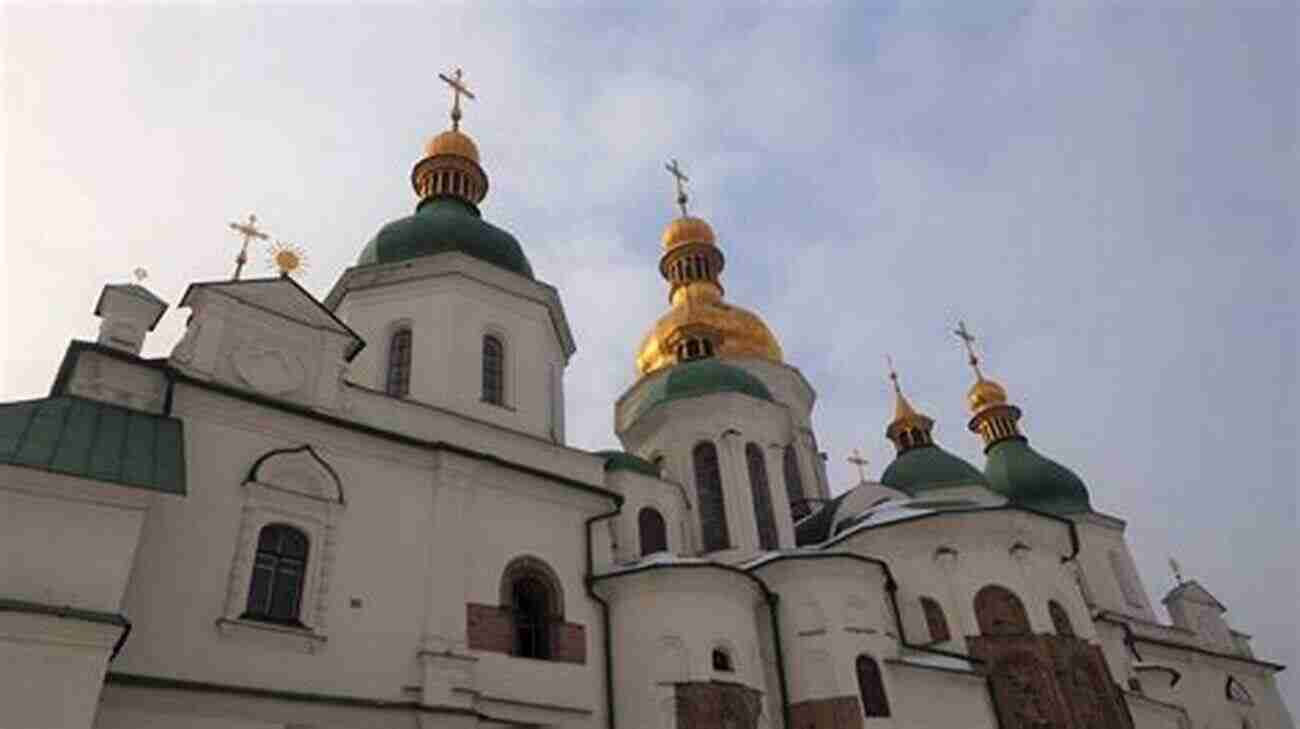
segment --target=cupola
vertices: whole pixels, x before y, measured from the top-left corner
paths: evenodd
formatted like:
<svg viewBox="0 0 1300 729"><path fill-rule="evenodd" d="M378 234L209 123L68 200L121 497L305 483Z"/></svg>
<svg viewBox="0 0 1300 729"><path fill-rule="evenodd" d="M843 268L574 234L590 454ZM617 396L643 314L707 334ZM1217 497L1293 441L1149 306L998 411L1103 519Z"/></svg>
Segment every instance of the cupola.
<svg viewBox="0 0 1300 729"><path fill-rule="evenodd" d="M976 380L968 392L967 399L971 414L969 429L983 438L987 458L984 472L991 488L1017 504L1041 511L1058 514L1085 512L1091 510L1088 490L1082 480L1068 468L1040 454L1032 448L1019 430L1020 409L1009 402L1006 390L999 384L984 377L979 367L979 360L973 347L974 339L962 322L955 333L964 341Z"/></svg>
<svg viewBox="0 0 1300 729"><path fill-rule="evenodd" d="M936 445L932 433L934 422L930 417L917 411L902 392L897 374L891 363L889 376L893 387L895 400L894 415L886 430L886 435L895 445L898 454L881 475L881 484L915 496L927 490L974 485L988 486L986 478L971 464Z"/></svg>
<svg viewBox="0 0 1300 729"><path fill-rule="evenodd" d="M780 362L783 356L779 343L761 318L752 312L725 302L720 277L726 263L711 226L704 219L688 214L688 199L683 184L687 179L675 161L667 166L676 179L678 205L682 215L669 223L662 235L663 252L659 264L660 273L669 285L670 310L659 319L638 348L636 366L641 376L684 361L711 357L755 357Z"/></svg>

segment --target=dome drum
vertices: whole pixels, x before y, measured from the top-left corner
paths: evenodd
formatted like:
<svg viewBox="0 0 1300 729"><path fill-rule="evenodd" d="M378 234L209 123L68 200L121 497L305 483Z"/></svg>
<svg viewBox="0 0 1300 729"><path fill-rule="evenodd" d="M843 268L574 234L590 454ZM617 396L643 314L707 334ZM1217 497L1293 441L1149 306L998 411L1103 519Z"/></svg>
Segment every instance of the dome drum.
<svg viewBox="0 0 1300 729"><path fill-rule="evenodd" d="M718 288L718 296L724 294L718 278L725 266L725 258L722 253L716 246L702 243L689 243L667 251L661 258L659 268L662 276L670 282L670 302L674 292L681 287L697 282L709 282Z"/></svg>
<svg viewBox="0 0 1300 729"><path fill-rule="evenodd" d="M421 199L442 195L456 196L477 204L485 198L488 190L488 178L477 162L465 156L447 153L426 157L418 162L412 170L411 179L413 188Z"/></svg>

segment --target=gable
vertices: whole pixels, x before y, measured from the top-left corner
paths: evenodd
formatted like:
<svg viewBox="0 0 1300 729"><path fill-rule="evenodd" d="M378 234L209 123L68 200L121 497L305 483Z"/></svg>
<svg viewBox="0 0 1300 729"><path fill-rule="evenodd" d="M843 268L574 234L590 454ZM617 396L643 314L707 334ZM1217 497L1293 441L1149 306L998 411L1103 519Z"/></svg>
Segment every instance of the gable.
<svg viewBox="0 0 1300 729"><path fill-rule="evenodd" d="M229 298L245 306L257 309L305 327L324 330L346 337L353 341L347 357L350 361L365 345L364 340L289 276L233 281L222 281L190 284L180 303L181 307L190 306L198 291L209 291Z"/></svg>

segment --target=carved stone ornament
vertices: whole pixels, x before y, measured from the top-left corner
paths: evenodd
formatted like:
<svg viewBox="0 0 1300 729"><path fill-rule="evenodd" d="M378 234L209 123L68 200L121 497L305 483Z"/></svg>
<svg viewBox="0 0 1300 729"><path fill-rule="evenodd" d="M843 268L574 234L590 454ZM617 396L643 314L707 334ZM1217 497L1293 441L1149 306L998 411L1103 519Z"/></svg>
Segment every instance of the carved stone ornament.
<svg viewBox="0 0 1300 729"><path fill-rule="evenodd" d="M245 345L232 352L231 357L235 369L240 378L251 387L266 394L277 395L294 391L302 385L305 375L305 368L302 362L296 355L277 349L273 349L252 345Z"/></svg>

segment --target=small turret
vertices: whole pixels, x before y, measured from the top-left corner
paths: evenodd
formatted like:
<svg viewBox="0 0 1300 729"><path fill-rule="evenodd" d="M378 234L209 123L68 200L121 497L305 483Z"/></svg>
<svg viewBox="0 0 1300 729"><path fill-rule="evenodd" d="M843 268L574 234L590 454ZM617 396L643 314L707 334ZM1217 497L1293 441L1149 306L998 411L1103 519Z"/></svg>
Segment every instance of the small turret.
<svg viewBox="0 0 1300 729"><path fill-rule="evenodd" d="M147 333L152 331L167 309L168 304L138 283L105 285L93 313L102 319L97 341L101 344L136 355L140 354ZM143 280L144 274L142 269L137 269L137 280Z"/></svg>

